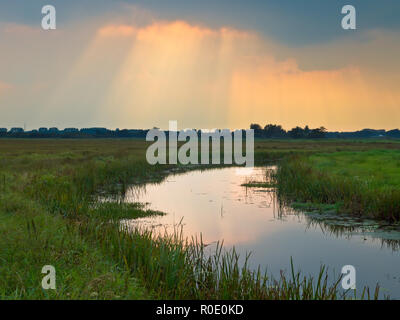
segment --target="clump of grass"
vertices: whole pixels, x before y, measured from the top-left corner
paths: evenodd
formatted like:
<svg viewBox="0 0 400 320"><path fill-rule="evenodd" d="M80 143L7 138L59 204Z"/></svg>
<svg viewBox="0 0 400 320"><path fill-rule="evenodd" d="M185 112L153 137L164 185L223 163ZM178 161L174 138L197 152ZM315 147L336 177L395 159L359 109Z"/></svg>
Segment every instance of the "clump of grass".
<svg viewBox="0 0 400 320"><path fill-rule="evenodd" d="M301 202L300 202L291 202L291 207L297 210L308 211L317 211L321 213L326 212L334 212L338 213L339 212L339 208L337 204L312 203L308 202L307 203Z"/></svg>
<svg viewBox="0 0 400 320"><path fill-rule="evenodd" d="M302 299L347 299L349 292L344 292L339 288L341 277L329 283L327 269L323 265L316 279L310 276L302 276L300 272L296 272L291 261L291 274L287 277L283 272L278 279L269 278L266 272L262 273L260 268L254 272L248 268L248 255L243 265L239 263L239 256L234 249L226 252L220 242L213 252L206 252L202 239L183 239L181 232L177 231L171 235L163 234L154 234L151 230L138 228L124 232L120 232L120 226L109 224L96 230L90 224L84 226L83 233L91 236L93 241L101 245L105 253L112 255L114 260L125 266L132 274L148 291L151 297L165 299L289 299L293 300ZM364 295L357 298L370 298L365 295L366 289Z"/></svg>
<svg viewBox="0 0 400 320"><path fill-rule="evenodd" d="M96 202L89 208L88 214L91 218L95 218L107 220L116 220L118 221L122 219L134 219L151 216L158 215L164 215L165 213L159 211L148 209L146 208L146 204L138 203L128 203L120 201L109 201L105 202Z"/></svg>
<svg viewBox="0 0 400 320"><path fill-rule="evenodd" d="M388 160L400 158L400 151L370 151L368 152L346 152L317 155L306 157L293 157L282 162L277 171L276 176L280 198L287 202L302 202L306 203L336 205L337 210L360 217L367 217L397 222L400 218L400 174L390 175L392 163Z"/></svg>
<svg viewBox="0 0 400 320"><path fill-rule="evenodd" d="M275 188L276 186L275 173L275 169L266 169L265 174L265 175L262 181L251 179L240 185L242 186L252 188Z"/></svg>
<svg viewBox="0 0 400 320"><path fill-rule="evenodd" d="M241 184L241 186L252 188L272 188L276 187L276 185L275 183L265 182L254 181L251 181Z"/></svg>

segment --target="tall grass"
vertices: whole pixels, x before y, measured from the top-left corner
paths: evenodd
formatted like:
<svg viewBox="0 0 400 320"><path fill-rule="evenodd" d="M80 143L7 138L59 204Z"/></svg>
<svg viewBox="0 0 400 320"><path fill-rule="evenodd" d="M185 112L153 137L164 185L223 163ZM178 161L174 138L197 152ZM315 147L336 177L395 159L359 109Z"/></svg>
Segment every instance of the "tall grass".
<svg viewBox="0 0 400 320"><path fill-rule="evenodd" d="M143 159L146 144L139 141L15 141L4 140L0 145L1 178L0 183L0 216L2 220L0 244L0 259L6 267L0 269L0 296L4 298L69 298L73 299L92 298L148 298L187 299L334 299L345 298L338 287L339 279L328 281L328 274L323 266L316 278L302 276L292 268L291 275L282 274L278 279L269 278L261 269L252 272L246 263L242 266L235 251L226 252L221 244L210 254L200 239L184 240L179 232L172 235L157 235L148 230L121 230L120 219L159 213L149 212L137 205L128 205L121 203L100 203L99 195L111 193L122 195L130 184L139 184L149 181L160 181L169 174L170 169L188 170L188 168L165 166L150 166ZM58 281L56 293L49 294L40 289L40 266L53 262L57 263ZM284 142L273 142L266 144L277 152L268 156L267 160L280 158L293 152L289 149L295 147L302 153L304 148L296 144ZM256 159L268 153L263 141L260 149L256 149ZM307 141L306 146L308 150L316 148ZM370 298L366 293L356 298ZM335 148L335 144L329 144L329 148ZM293 172L286 166L287 173ZM363 143L358 148L365 148Z"/></svg>
<svg viewBox="0 0 400 320"><path fill-rule="evenodd" d="M374 166L366 167L361 171L358 167L369 158L374 158L376 164L389 169L392 164L388 163L386 158L378 151L365 153L352 153L328 154L308 157L296 156L287 159L281 163L277 171L276 178L279 196L287 202L293 201L329 204L337 204L340 211L360 217L367 217L397 222L400 218L400 183L393 181L395 176L391 175L381 179L376 173L378 169ZM347 159L345 163L337 162L334 157ZM321 164L321 160L326 158L334 161ZM400 152L392 152L397 158ZM361 157L361 162L356 161Z"/></svg>
<svg viewBox="0 0 400 320"><path fill-rule="evenodd" d="M271 278L259 268L254 271L248 268L248 262L249 256L246 257L244 264L239 262L239 257L235 250L225 251L222 244L218 243L213 251L208 252L201 239L183 239L182 233L176 230L173 234L154 234L151 230L138 228L121 231L121 226L117 223L95 226L89 223L81 226L81 232L89 237L101 246L106 254L111 254L114 260L129 270L149 292L150 297L165 299L287 299L291 300L304 299L339 299L354 298L354 292L344 292L340 285L341 277L333 281L328 281L328 272L322 265L320 271L316 278L303 276L296 270L291 262L291 272L288 276L282 272L278 279ZM369 296L369 289L365 288L362 294L356 298L374 298ZM374 297L378 298L380 288L376 288Z"/></svg>
<svg viewBox="0 0 400 320"><path fill-rule="evenodd" d="M226 251L220 243L212 254L207 254L201 239L182 239L182 233L178 231L171 235L153 234L151 230L143 229L126 230L121 227L120 219L137 217L150 214L138 205L129 205L118 202L99 203L94 195L100 190L116 184L122 186L116 189L107 190L111 192L119 191L123 193L128 183L140 183L149 178L162 179L167 174L162 167L151 167L140 161L131 161L125 160L105 165L98 163L81 167L67 175L43 175L33 177L24 191L45 206L54 214L60 214L78 223L80 236L98 248L121 268L128 271L147 291L148 297L170 299L339 299L346 298L338 287L339 281L328 282L328 276L323 266L316 280L311 277L306 277L294 272L293 265L291 277L282 273L278 279L270 278L259 269L255 271L249 270L247 262L250 257L246 257L244 265L239 263L239 257L234 250Z"/></svg>

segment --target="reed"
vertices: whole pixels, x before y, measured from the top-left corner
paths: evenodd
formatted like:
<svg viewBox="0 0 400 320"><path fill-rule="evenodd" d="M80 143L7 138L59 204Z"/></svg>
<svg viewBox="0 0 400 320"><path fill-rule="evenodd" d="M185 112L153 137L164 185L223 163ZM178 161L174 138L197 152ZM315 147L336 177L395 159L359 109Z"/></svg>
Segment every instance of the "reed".
<svg viewBox="0 0 400 320"><path fill-rule="evenodd" d="M250 256L246 256L244 265L234 250L227 251L221 242L211 253L201 239L184 240L178 229L173 235L155 234L148 230L133 229L128 232L121 227L120 220L160 213L149 211L139 205L127 205L120 201L128 186L160 181L173 172L193 169L180 166L151 166L146 163L144 157L147 144L143 141L123 140L29 140L2 140L0 144L0 262L0 297L4 299L186 299L340 299L354 296L350 293L344 296L338 287L338 279L329 280L327 270L323 266L316 277L302 275L291 265L291 275L282 274L275 280L260 269L253 271L248 267ZM307 170L315 171L302 161L290 160L280 170L279 190L316 201L322 199L328 202L334 202L347 194L341 188L359 188L356 182L349 186L336 177L331 179L323 192L319 181L306 176ZM261 141L256 143L256 161L263 162L282 158L299 153L303 155L323 150L335 151L338 147L346 149L369 149L377 146L368 143L342 142L332 142L314 144L310 142ZM39 273L43 265L54 263L57 268L57 291L43 291L40 285L43 274ZM387 193L387 207L381 211L395 212L392 206L397 194ZM356 298L377 298L367 290ZM115 201L108 202L101 201L103 196L115 195ZM391 148L398 148L399 144L383 142ZM300 176L296 166L304 172ZM353 195L362 195L361 189ZM299 191L304 185L307 191Z"/></svg>
<svg viewBox="0 0 400 320"><path fill-rule="evenodd" d="M341 277L329 281L327 269L322 265L316 280L311 276L305 276L295 270L293 262L291 260L291 273L288 277L284 272L276 279L269 276L259 268L253 272L248 266L250 255L245 256L245 262L240 262L239 256L234 249L225 250L222 243L217 243L213 250L206 250L207 246L203 243L201 238L184 239L178 228L171 234L154 234L151 230L138 228L121 230L120 224L110 224L100 227L87 224L82 227L81 232L88 236L102 247L105 254L110 254L115 261L119 261L120 266L128 269L131 273L147 290L151 298L160 299L287 299L291 300L308 299L326 300L354 298L363 299L372 298L367 294L370 290L366 287L361 296L354 296L354 292L344 292L340 285ZM374 297L379 297L379 288L375 289Z"/></svg>
<svg viewBox="0 0 400 320"><path fill-rule="evenodd" d="M314 155L306 157L300 156L293 156L280 163L275 177L279 196L286 203L298 202L318 204L335 204L338 211L360 217L366 217L394 222L398 221L400 217L400 177L397 168L400 157L400 151L386 151L346 152Z"/></svg>

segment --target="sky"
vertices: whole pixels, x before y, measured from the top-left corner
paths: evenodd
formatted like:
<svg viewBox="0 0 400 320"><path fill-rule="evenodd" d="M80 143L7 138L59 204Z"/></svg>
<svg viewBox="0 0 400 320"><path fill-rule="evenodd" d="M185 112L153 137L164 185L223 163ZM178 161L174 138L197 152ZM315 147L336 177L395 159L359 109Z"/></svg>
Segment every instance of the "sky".
<svg viewBox="0 0 400 320"><path fill-rule="evenodd" d="M137 128L168 127L169 120L178 120L178 128L248 128L251 123L277 123L288 129L296 126L325 127L332 131L346 131L366 128L391 129L400 127L400 1L396 0L295 0L251 0L187 1L175 0L79 0L62 1L58 0L0 0L0 127L24 126L28 129L43 127L79 127ZM357 30L343 30L341 9L346 3L356 7ZM42 6L48 4L56 8L57 30L42 30Z"/></svg>

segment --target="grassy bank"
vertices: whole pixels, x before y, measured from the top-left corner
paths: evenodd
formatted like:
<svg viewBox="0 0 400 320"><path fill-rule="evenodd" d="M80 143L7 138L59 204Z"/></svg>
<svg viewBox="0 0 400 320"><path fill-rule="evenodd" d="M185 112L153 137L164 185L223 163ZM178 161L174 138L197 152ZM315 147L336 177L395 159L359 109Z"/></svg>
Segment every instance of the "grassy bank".
<svg viewBox="0 0 400 320"><path fill-rule="evenodd" d="M129 205L117 202L103 203L98 201L97 195L122 194L130 184L139 184L149 181L159 181L169 174L168 170L180 168L169 166L149 166L144 159L147 143L137 140L0 140L0 264L0 299L129 299L157 298L184 299L330 299L341 298L336 284L328 285L324 268L315 278L301 276L295 272L277 279L269 279L261 272L253 272L239 267L235 253L223 254L220 249L210 258L205 258L202 243L187 243L177 235L169 237L158 237L146 231L121 232L119 220L160 213L146 210L139 204ZM256 146L256 162L263 163L299 154L309 154L323 151L334 152L337 148L361 150L368 150L376 147L376 143L352 142L331 142L323 143L276 141L257 141ZM57 290L41 290L42 267L49 264L55 266L57 273ZM396 149L398 144L389 142L381 142L390 149Z"/></svg>
<svg viewBox="0 0 400 320"><path fill-rule="evenodd" d="M276 177L279 192L282 198L292 201L314 204L334 204L338 211L361 217L367 217L392 221L398 221L400 217L400 150L371 150L363 152L344 152L320 153L307 156L298 156L292 157L281 163Z"/></svg>

